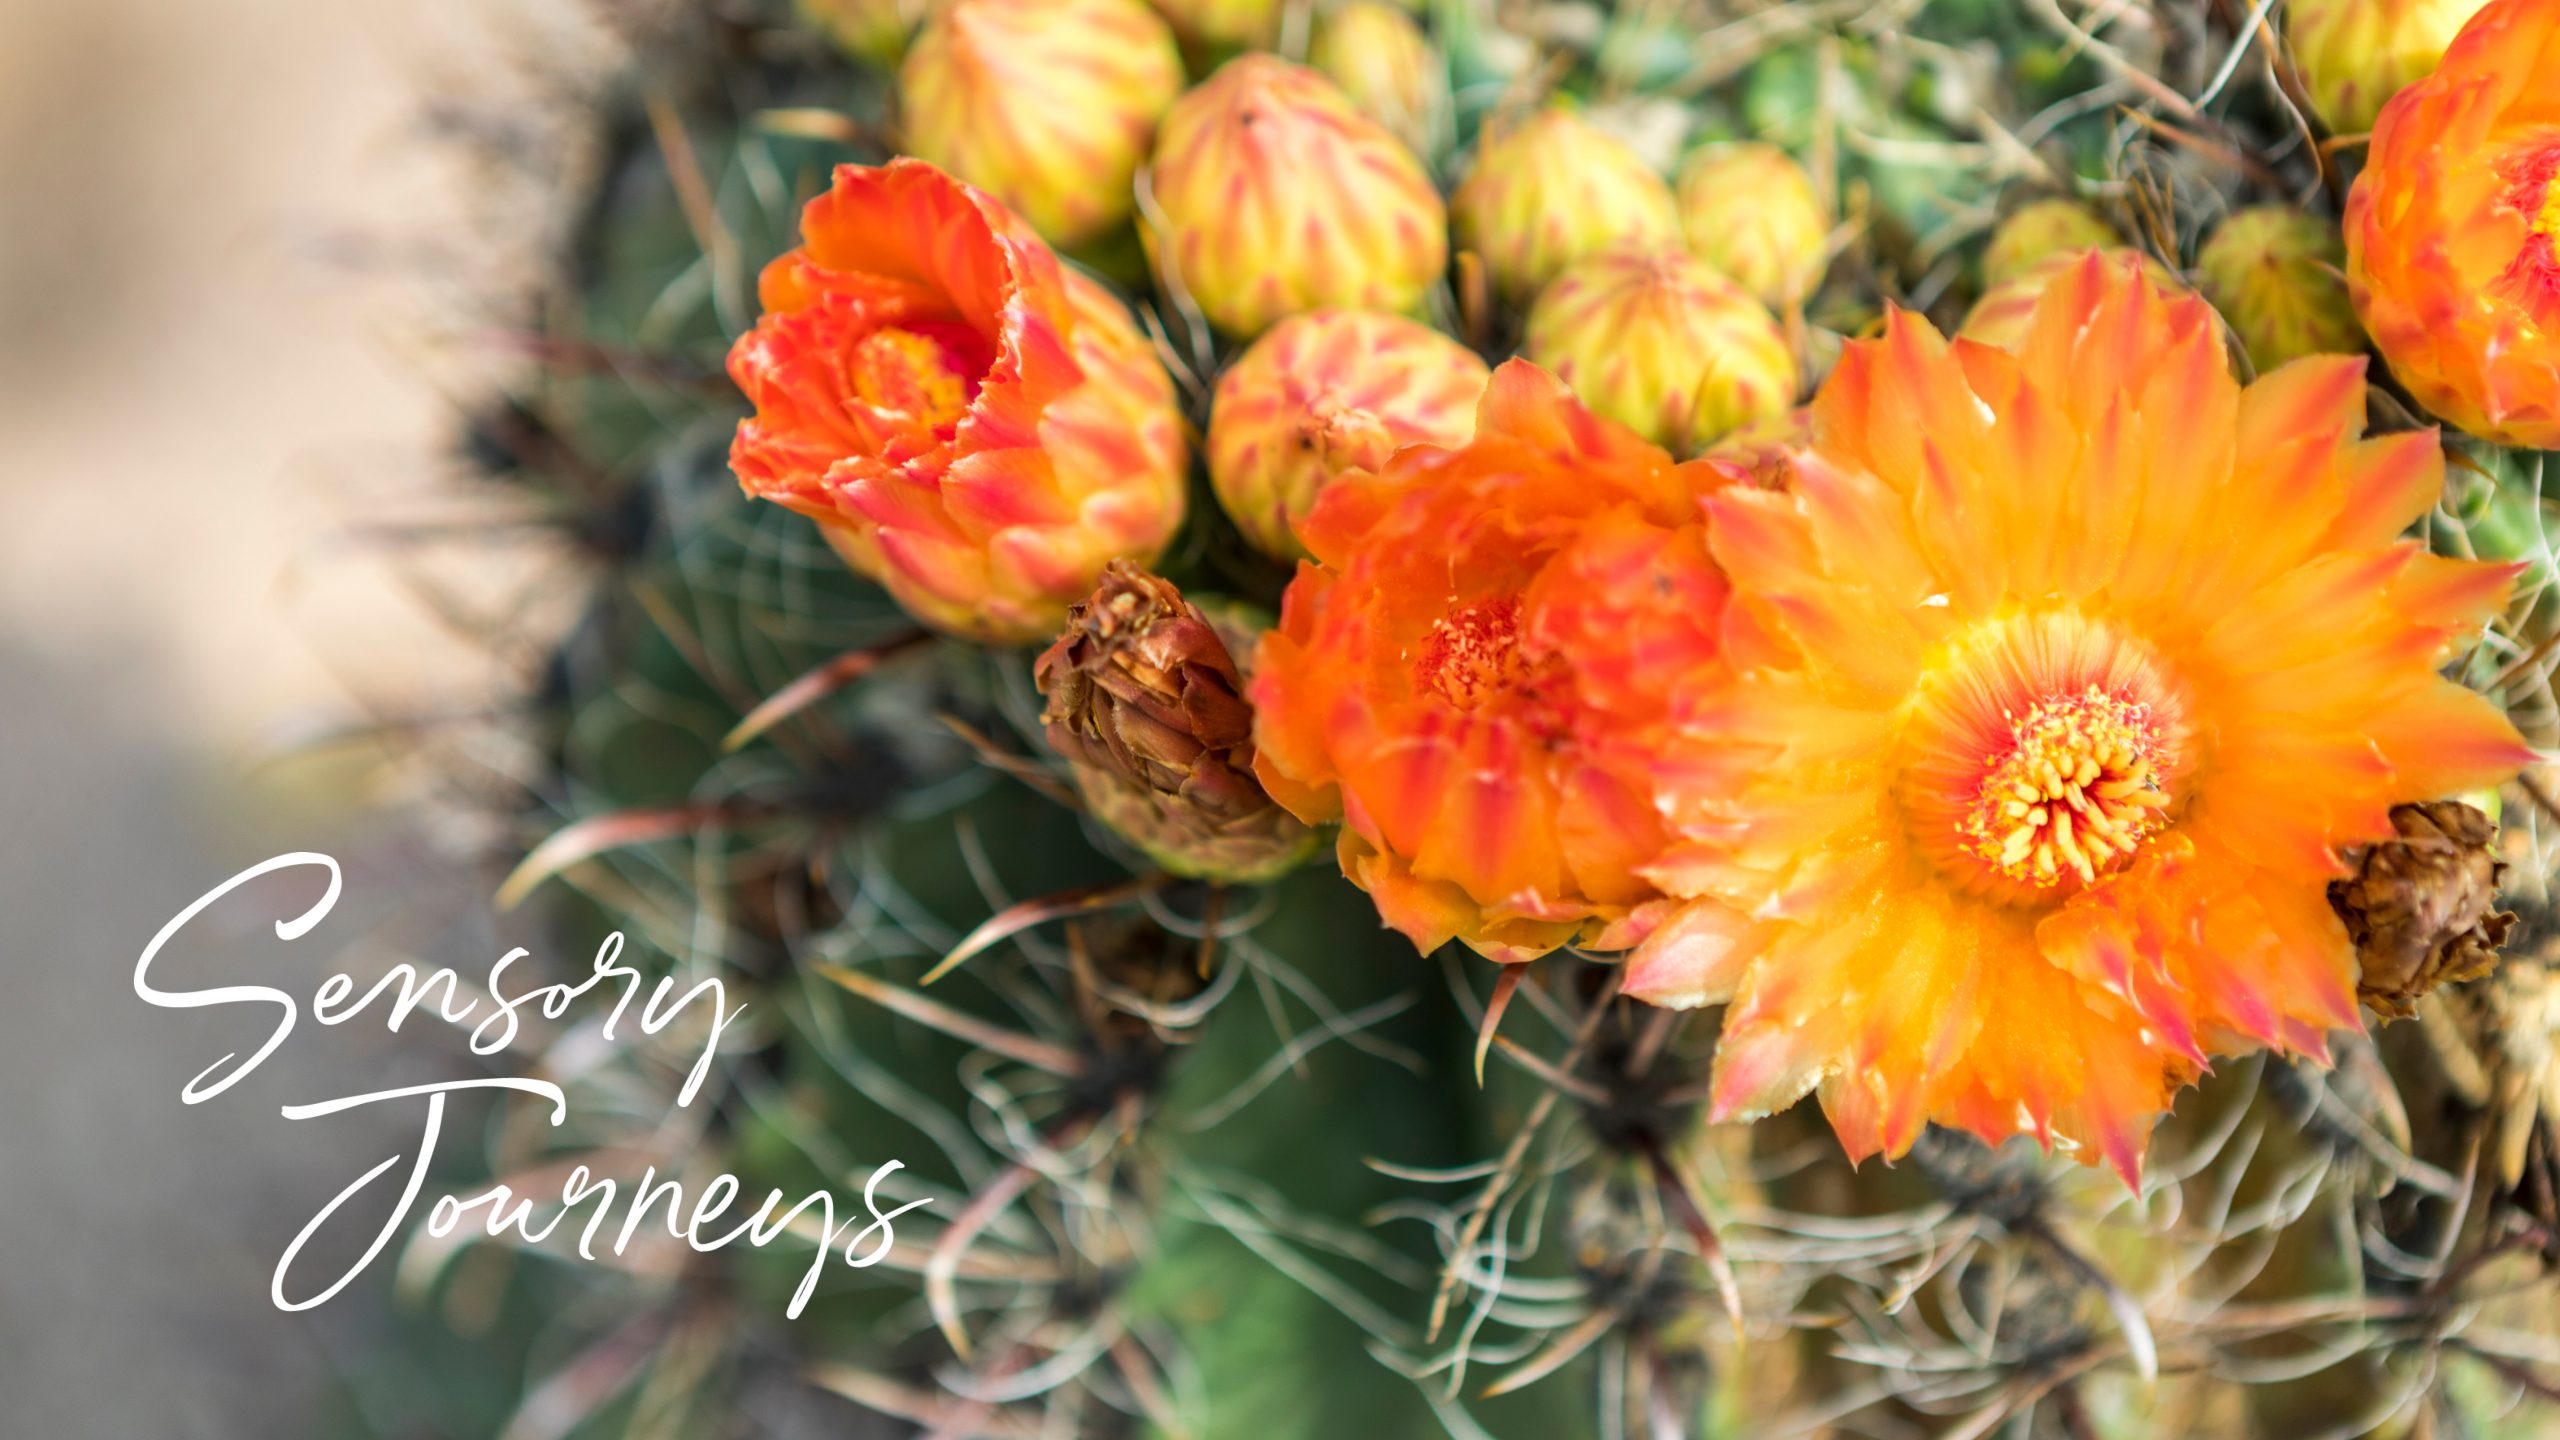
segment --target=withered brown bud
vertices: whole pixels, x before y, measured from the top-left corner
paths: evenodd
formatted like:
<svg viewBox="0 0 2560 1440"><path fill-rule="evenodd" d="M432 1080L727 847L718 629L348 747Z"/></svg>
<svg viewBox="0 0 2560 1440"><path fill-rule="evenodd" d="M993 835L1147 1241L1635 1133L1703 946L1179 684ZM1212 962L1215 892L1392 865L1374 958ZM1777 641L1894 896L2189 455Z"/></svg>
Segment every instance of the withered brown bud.
<svg viewBox="0 0 2560 1440"><path fill-rule="evenodd" d="M1071 608L1065 632L1035 663L1035 682L1046 700L1043 719L1049 744L1069 761L1081 792L1094 815L1174 874L1246 884L1272 878L1302 862L1315 849L1316 834L1272 801L1254 774L1253 714L1233 652L1215 624L1172 585L1126 561L1114 561L1091 596Z"/></svg>
<svg viewBox="0 0 2560 1440"><path fill-rule="evenodd" d="M2497 826L2480 810L2457 801L2395 806L2389 814L2398 838L2347 853L2357 873L2332 883L2327 894L2356 947L2360 964L2359 998L2382 1017L2404 1018L2414 1014L2414 1001L2439 985L2474 979L2491 972L2515 916L2492 910L2504 866L2492 853Z"/></svg>

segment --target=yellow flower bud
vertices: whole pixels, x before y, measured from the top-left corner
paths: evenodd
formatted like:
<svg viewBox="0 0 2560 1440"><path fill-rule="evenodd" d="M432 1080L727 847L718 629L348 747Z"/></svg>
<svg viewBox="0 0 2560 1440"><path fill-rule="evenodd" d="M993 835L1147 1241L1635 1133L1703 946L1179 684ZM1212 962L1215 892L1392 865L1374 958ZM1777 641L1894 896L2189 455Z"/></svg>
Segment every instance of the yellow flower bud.
<svg viewBox="0 0 2560 1440"><path fill-rule="evenodd" d="M2254 366L2263 373L2309 353L2361 353L2366 343L2344 280L2345 249L2340 233L2325 222L2278 204L2243 210L2227 218L2196 257L2202 290L2240 339Z"/></svg>
<svg viewBox="0 0 2560 1440"><path fill-rule="evenodd" d="M936 11L899 71L907 150L1005 203L1057 246L1080 246L1126 221L1133 206L1133 177L1182 86L1181 60L1168 27L1139 0L955 0Z"/></svg>
<svg viewBox="0 0 2560 1440"><path fill-rule="evenodd" d="M1800 377L1782 329L1764 306L1702 259L1673 246L1617 246L1573 264L1545 288L1529 316L1523 350L1529 359L1554 371L1590 410L1621 422L1655 444L1686 454L1751 421L1785 413L1794 402Z"/></svg>
<svg viewBox="0 0 2560 1440"><path fill-rule="evenodd" d="M2335 133L2369 131L2385 103L2404 86L2434 70L2455 37L2487 0L2288 0L2286 34L2294 60L2320 118Z"/></svg>
<svg viewBox="0 0 2560 1440"><path fill-rule="evenodd" d="M1446 265L1446 212L1437 188L1414 155L1321 75L1268 54L1248 54L1229 63L1174 105L1162 128L1149 176L1155 203L1142 235L1161 275L1178 282L1212 323L1234 336L1254 336L1288 314L1329 307L1411 312Z"/></svg>
<svg viewBox="0 0 2560 1440"><path fill-rule="evenodd" d="M1985 285L1998 286L2049 255L2069 251L2112 248L2122 243L2117 233L2091 209L2077 201L2059 198L2036 201L2014 211L1996 226L1981 258Z"/></svg>
<svg viewBox="0 0 2560 1440"><path fill-rule="evenodd" d="M1328 481L1351 470L1376 471L1396 449L1411 443L1464 444L1491 371L1475 353L1445 335L1410 319L1367 312L1325 310L1294 316L1275 326L1227 369L1218 385L1206 450L1217 498L1251 544L1279 559L1306 555L1293 530Z"/></svg>
<svg viewBox="0 0 2560 1440"><path fill-rule="evenodd" d="M1445 129L1450 101L1447 64L1415 21L1401 10L1380 0L1353 0L1321 17L1309 55L1311 65L1332 80L1362 110L1420 155L1432 153Z"/></svg>
<svg viewBox="0 0 2560 1440"><path fill-rule="evenodd" d="M884 65L897 64L929 0L795 0L795 7L804 22L826 34L848 56Z"/></svg>
<svg viewBox="0 0 2560 1440"><path fill-rule="evenodd" d="M1215 51L1272 45L1277 38L1285 0L1151 0L1155 7L1168 19L1186 42Z"/></svg>
<svg viewBox="0 0 2560 1440"><path fill-rule="evenodd" d="M1702 146L1681 168L1677 191L1679 215L1690 248L1766 304L1775 307L1801 302L1821 281L1829 222L1809 174L1782 150L1763 143L1745 142Z"/></svg>
<svg viewBox="0 0 2560 1440"><path fill-rule="evenodd" d="M1677 245L1681 237L1678 211L1669 185L1621 142L1568 109L1552 105L1509 123L1490 119L1478 142L1472 171L1450 203L1460 244L1480 256L1502 293L1524 303L1574 261L1612 244Z"/></svg>

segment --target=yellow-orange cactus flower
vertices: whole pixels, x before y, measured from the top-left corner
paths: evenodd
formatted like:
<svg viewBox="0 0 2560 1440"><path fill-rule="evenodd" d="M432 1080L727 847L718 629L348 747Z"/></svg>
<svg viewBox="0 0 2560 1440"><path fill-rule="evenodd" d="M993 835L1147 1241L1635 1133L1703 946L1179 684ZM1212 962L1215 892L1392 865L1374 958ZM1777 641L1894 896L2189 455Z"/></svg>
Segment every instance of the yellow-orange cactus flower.
<svg viewBox="0 0 2560 1440"><path fill-rule="evenodd" d="M1133 177L1151 149L1158 123L1183 89L1183 67L1171 30L1142 0L946 0L918 37L899 73L906 149L1010 206L1054 245L1079 247L1127 221L1134 206Z"/></svg>
<svg viewBox="0 0 2560 1440"><path fill-rule="evenodd" d="M1349 470L1378 470L1399 446L1416 443L1459 445L1469 436L1490 371L1472 350L1416 321L1369 312L1327 310L1290 317L1257 340L1219 378L1206 449L1214 488L1222 506L1251 544L1278 559L1305 556L1293 530L1327 482Z"/></svg>
<svg viewBox="0 0 2560 1440"><path fill-rule="evenodd" d="M728 371L756 411L737 430L730 461L745 490L812 517L849 565L880 583L917 619L952 635L1013 644L1052 636L1112 558L1152 558L1181 523L1187 455L1171 381L1123 306L1093 282L1061 268L1052 251L1001 205L921 161L901 158L884 167L842 166L801 214L803 245L770 263L759 279L763 318L731 348Z"/></svg>
<svg viewBox="0 0 2560 1440"><path fill-rule="evenodd" d="M1665 843L1649 777L1671 715L1717 679L1725 582L1707 551L1700 496L1722 477L1704 464L1684 465L1578 405L1557 380L1523 360L1497 369L1467 444L1404 448L1379 473L1342 476L1325 489L1299 533L1313 554L1287 590L1280 626L1262 639L1252 682L1259 773L1273 796L1308 823L1341 823L1337 858L1390 924L1426 952L1454 938L1497 960L1524 960L1576 940L1611 949L1632 943L1658 915L1663 897L1639 871Z"/></svg>
<svg viewBox="0 0 2560 1440"><path fill-rule="evenodd" d="M1702 146L1682 164L1675 196L1688 246L1767 306L1780 307L1800 302L1820 283L1826 259L1827 211L1807 171L1778 147L1753 141Z"/></svg>
<svg viewBox="0 0 2560 1440"><path fill-rule="evenodd" d="M2407 87L2385 108L2345 214L2349 285L2357 310L2396 377L2435 414L2478 436L2508 445L2560 449L2560 5L2548 0L2497 0L2472 19L2433 74Z"/></svg>
<svg viewBox="0 0 2560 1440"><path fill-rule="evenodd" d="M2198 253L2196 269L2204 293L2230 325L2258 370L2269 370L2312 353L2361 353L2366 338L2352 306L2343 275L2344 249L2339 233L2325 221L2281 204L2246 208L2226 218Z"/></svg>
<svg viewBox="0 0 2560 1440"><path fill-rule="evenodd" d="M1335 82L1358 107L1420 155L1432 154L1448 126L1450 100L1447 62L1411 16L1379 0L1354 0L1320 16L1309 52L1309 64Z"/></svg>
<svg viewBox="0 0 2560 1440"><path fill-rule="evenodd" d="M2346 848L2392 837L2392 805L2501 782L2529 755L2497 707L2436 673L2505 600L2515 568L2432 556L2401 532L2436 502L2444 460L2430 432L2365 438L2363 361L2314 356L2241 388L2207 305L2087 257L2045 296L2019 354L1939 334L1897 311L1880 339L1853 343L1813 403L1813 434L1783 492L1729 485L1709 498L1713 552L1731 579L1726 645L1741 676L1673 732L1694 746L1666 751L1662 814L1683 840L1644 873L1697 902L1666 921L1630 961L1628 991L1671 1006L1729 1002L1711 1086L1716 1117L1763 1115L1815 1090L1851 1157L1902 1154L1930 1120L1997 1141L2029 1132L2134 1178L2153 1118L2217 1055L2260 1050L2323 1058L2329 1029L2357 1027L2357 955L2325 894Z"/></svg>
<svg viewBox="0 0 2560 1440"><path fill-rule="evenodd" d="M1277 39L1285 0L1150 0L1187 42L1212 51L1269 45Z"/></svg>
<svg viewBox="0 0 2560 1440"><path fill-rule="evenodd" d="M2316 111L2333 133L2355 133L2370 129L2383 106L2403 87L2431 72L2468 19L2481 9L2486 0L2288 0L2285 30L2288 46Z"/></svg>
<svg viewBox="0 0 2560 1440"><path fill-rule="evenodd" d="M1995 286L2013 278L2032 265L2058 253L2120 246L2121 238L2095 211L2075 200L2048 197L2023 205L1997 223L1984 250L1981 263L1985 284Z"/></svg>
<svg viewBox="0 0 2560 1440"><path fill-rule="evenodd" d="M2014 352L2025 341L2041 298L2052 285L2075 275L2089 250L2072 250L2046 253L1984 292L1967 314L1958 332L1964 337ZM2096 251L2105 265L2118 270L2138 270L2163 290L2184 291L2176 276L2157 261L2127 246Z"/></svg>
<svg viewBox="0 0 2560 1440"><path fill-rule="evenodd" d="M1525 356L1555 371L1592 410L1628 426L1649 441L1686 454L1750 421L1783 414L1795 401L1800 376L1783 331L1765 307L1706 261L1681 249L1628 247L1605 250L1566 269L1543 290L1529 314L1523 346Z"/></svg>
<svg viewBox="0 0 2560 1440"><path fill-rule="evenodd" d="M1525 305L1550 280L1576 260L1612 244L1675 245L1682 239L1679 216L1672 188L1629 147L1566 107L1551 105L1513 121L1489 120L1478 140L1471 171L1452 196L1451 209L1460 245L1478 254L1503 295Z"/></svg>
<svg viewBox="0 0 2560 1440"><path fill-rule="evenodd" d="M1267 54L1249 54L1232 61L1179 101L1164 122L1149 175L1156 207L1142 233L1160 270L1177 279L1213 325L1238 336L1253 336L1287 315L1327 307L1413 312L1447 264L1446 209L1421 162L1321 74Z"/></svg>

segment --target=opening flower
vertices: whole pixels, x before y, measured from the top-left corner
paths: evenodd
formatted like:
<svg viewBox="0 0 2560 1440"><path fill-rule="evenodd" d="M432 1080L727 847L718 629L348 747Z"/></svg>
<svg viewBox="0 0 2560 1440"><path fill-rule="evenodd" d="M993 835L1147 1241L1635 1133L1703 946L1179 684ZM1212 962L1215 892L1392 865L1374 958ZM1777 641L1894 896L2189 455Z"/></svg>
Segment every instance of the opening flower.
<svg viewBox="0 0 2560 1440"><path fill-rule="evenodd" d="M803 245L770 263L759 280L764 317L731 348L729 372L756 411L738 427L730 462L746 490L812 517L847 563L884 586L917 619L954 635L1012 643L1048 637L1113 558L1151 559L1181 522L1187 457L1170 379L1121 304L1088 278L1062 269L1052 252L1003 207L927 164L902 158L880 168L845 165L802 212Z"/></svg>
<svg viewBox="0 0 2560 1440"><path fill-rule="evenodd" d="M1719 1118L1769 1113L1815 1090L1851 1156L1900 1155L1932 1119L1997 1141L2027 1131L2134 1177L2150 1123L2215 1054L2265 1049L2324 1059L2328 1029L2357 1025L2357 954L2326 896L2344 849L2393 836L2392 806L2504 780L2529 754L2497 708L2436 672L2505 599L2513 568L2437 557L2398 536L2437 499L2444 462L2431 432L2365 439L2362 361L2314 356L2240 388L2207 305L2091 255L2046 292L2018 354L1939 334L1898 312L1880 339L1852 344L1820 395L1785 492L1729 485L1709 500L1714 553L1734 585L1728 649L1766 656L1689 720L1665 764L1664 815L1681 840L1648 875L1697 902L1667 921L1630 962L1629 991L1672 1006L1729 1001L1712 1090Z"/></svg>
<svg viewBox="0 0 2560 1440"><path fill-rule="evenodd" d="M2560 448L2560 7L2543 0L2498 0L2472 18L2434 73L2404 89L2384 110L2344 217L2349 283L2357 310L2397 378L2433 413L2486 440L2533 448Z"/></svg>
<svg viewBox="0 0 2560 1440"><path fill-rule="evenodd" d="M1497 369L1467 445L1401 449L1379 474L1353 473L1329 484L1298 531L1315 559L1302 565L1255 663L1258 770L1274 797L1309 823L1341 822L1337 853L1345 873L1370 893L1384 919L1426 952L1455 937L1494 959L1524 960L1576 940L1610 949L1633 943L1661 910L1662 896L1639 872L1666 840L1651 797L1653 759L1676 707L1721 677L1718 633L1726 586L1707 548L1699 495L1722 477L1703 463L1684 465L1581 407L1555 378L1524 361Z"/></svg>

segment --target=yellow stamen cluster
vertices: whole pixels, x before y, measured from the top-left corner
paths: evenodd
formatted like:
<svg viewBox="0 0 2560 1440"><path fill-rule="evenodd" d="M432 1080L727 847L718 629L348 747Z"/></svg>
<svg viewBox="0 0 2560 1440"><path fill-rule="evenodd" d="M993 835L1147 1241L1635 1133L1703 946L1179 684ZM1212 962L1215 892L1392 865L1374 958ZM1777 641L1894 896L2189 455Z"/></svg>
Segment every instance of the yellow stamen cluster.
<svg viewBox="0 0 2560 1440"><path fill-rule="evenodd" d="M2047 888L2071 873L2087 884L2126 858L2159 823L2168 801L2156 778L2163 740L2148 707L2092 685L2082 692L2041 698L2021 717L2011 713L2011 747L1991 759L1972 809L1960 825L1965 847L2012 880Z"/></svg>
<svg viewBox="0 0 2560 1440"><path fill-rule="evenodd" d="M857 397L880 411L912 418L915 422L936 428L956 423L966 411L969 402L967 378L960 373L946 347L927 335L893 327L876 330L859 341L847 361L848 377Z"/></svg>

